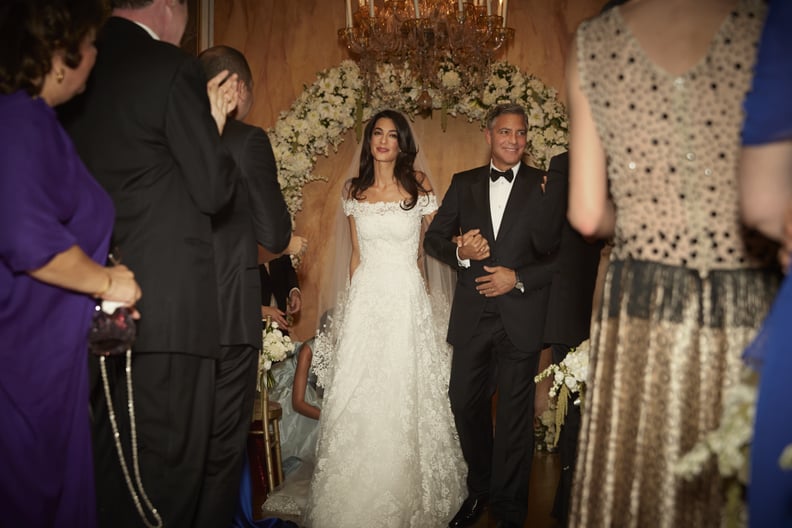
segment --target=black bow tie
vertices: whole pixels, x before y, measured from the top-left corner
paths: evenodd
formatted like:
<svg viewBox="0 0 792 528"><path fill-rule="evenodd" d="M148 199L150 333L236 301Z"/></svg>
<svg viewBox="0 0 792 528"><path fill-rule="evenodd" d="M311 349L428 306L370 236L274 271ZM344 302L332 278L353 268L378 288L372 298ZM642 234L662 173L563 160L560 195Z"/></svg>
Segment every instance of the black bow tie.
<svg viewBox="0 0 792 528"><path fill-rule="evenodd" d="M513 175L512 169L508 169L507 171L503 172L497 170L493 168L491 170L490 177L493 182L497 181L501 177L505 178L509 182L511 182L514 176Z"/></svg>

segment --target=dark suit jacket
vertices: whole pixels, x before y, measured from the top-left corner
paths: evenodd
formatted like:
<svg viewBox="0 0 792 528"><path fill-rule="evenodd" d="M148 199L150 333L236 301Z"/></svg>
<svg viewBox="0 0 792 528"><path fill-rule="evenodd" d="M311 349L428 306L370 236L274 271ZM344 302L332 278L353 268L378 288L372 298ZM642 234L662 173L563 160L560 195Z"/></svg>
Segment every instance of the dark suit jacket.
<svg viewBox="0 0 792 528"><path fill-rule="evenodd" d="M541 349L547 301L553 272L552 255L558 245L559 233L544 229L543 218L555 204L547 201L540 188L544 172L521 163L505 209L497 240L493 236L489 199L489 165L455 174L438 212L425 234L424 247L427 253L458 269L458 278L451 313L447 340L454 346L462 346L471 338L483 311L487 299L476 291L475 278L486 274L482 265L498 265L517 270L525 286L525 293L514 290L493 299L497 304L506 331L513 344L521 350L529 351ZM470 268L459 268L456 256L456 245L450 240L454 236L478 227L490 244L491 256L487 261L471 261Z"/></svg>
<svg viewBox="0 0 792 528"><path fill-rule="evenodd" d="M556 256L557 269L553 278L547 316L544 341L549 344L553 343L575 346L589 337L592 307L592 298L596 282L600 255L603 242L588 243L566 220L568 196L569 157L567 152L551 158L548 176L547 193L562 204L562 214L547 219L561 226L561 244Z"/></svg>
<svg viewBox="0 0 792 528"><path fill-rule="evenodd" d="M278 183L276 165L269 139L263 129L230 119L225 126L222 139L240 169L240 174L234 199L212 221L219 291L221 336L220 340L223 345L248 345L258 349L261 345L260 283L257 259L257 242L272 252L279 253L287 247L291 234L291 219Z"/></svg>
<svg viewBox="0 0 792 528"><path fill-rule="evenodd" d="M264 265L259 266L259 270L261 282L261 305L265 306L269 306L271 297L274 296L279 310L286 311L289 292L294 288L299 288L298 278L295 270L292 264L290 256L284 255L269 262L269 272Z"/></svg>
<svg viewBox="0 0 792 528"><path fill-rule="evenodd" d="M133 270L144 294L138 304L141 315L135 351L172 351L211 357L219 356L218 304L215 263L210 216L220 211L233 196L235 164L222 144L209 110L205 76L198 61L175 46L153 39L146 31L129 20L110 17L97 40L98 56L86 92L63 108L62 118L88 168L112 197L117 211L113 242L121 247L123 262Z"/></svg>

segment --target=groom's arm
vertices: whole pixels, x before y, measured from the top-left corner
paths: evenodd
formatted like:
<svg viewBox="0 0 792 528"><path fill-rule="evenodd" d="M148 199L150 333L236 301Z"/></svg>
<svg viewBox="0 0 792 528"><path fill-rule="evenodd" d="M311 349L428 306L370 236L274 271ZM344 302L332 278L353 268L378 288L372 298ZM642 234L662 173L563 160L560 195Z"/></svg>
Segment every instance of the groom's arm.
<svg viewBox="0 0 792 528"><path fill-rule="evenodd" d="M429 226L424 238L423 247L427 254L445 263L455 269L459 266L456 253L457 244L452 241L453 237L459 235L459 205L457 175L455 175L437 213Z"/></svg>

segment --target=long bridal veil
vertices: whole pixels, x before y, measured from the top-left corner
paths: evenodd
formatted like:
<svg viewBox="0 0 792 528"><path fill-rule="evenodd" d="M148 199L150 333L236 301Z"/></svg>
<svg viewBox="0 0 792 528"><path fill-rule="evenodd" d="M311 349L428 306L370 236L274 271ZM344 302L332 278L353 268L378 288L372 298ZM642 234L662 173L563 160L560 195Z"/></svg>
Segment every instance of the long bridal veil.
<svg viewBox="0 0 792 528"><path fill-rule="evenodd" d="M342 203L343 197L337 196L334 219L334 246L332 260L325 269L320 285L317 314L318 318L315 347L312 365L312 369L317 376L319 386L328 387L332 382L332 357L344 315L337 308L343 307L350 276L351 240L350 225L343 211ZM424 253L422 247L419 247L419 258L417 263L425 280L432 307L432 320L425 323L434 325L444 338L446 334L451 303L456 282L456 271L438 260ZM410 127L417 148L414 169L425 174L432 188L437 189L419 139ZM346 182L358 176L360 156L363 143L361 140L344 176ZM420 244L430 221L425 217L422 224Z"/></svg>

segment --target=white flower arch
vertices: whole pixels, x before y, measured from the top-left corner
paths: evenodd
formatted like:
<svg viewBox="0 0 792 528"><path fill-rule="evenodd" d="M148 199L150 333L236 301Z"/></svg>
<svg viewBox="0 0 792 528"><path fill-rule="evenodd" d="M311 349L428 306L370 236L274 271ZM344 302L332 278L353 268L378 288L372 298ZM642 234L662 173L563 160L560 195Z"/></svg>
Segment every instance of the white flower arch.
<svg viewBox="0 0 792 528"><path fill-rule="evenodd" d="M280 184L292 215L302 208L302 188L306 183L324 179L313 172L318 155L328 156L330 146L335 151L349 129L359 127L381 108L394 108L411 116L419 113L418 100L422 92L419 83L409 71L398 71L388 64L378 67L378 84L366 105L360 69L354 61L346 60L338 66L318 73L317 80L303 91L287 112L283 112L273 128L268 131L277 163ZM469 122L479 121L482 125L490 106L509 101L524 105L529 119L528 142L526 150L537 164L543 167L549 159L567 148L567 123L565 107L557 100L557 92L532 75L523 73L508 62L496 62L491 66L490 74L481 93L462 94L454 103L444 107L440 94L428 90L445 124L446 115L466 117ZM452 64L445 66L440 76L441 82L450 89L458 88L462 76Z"/></svg>

